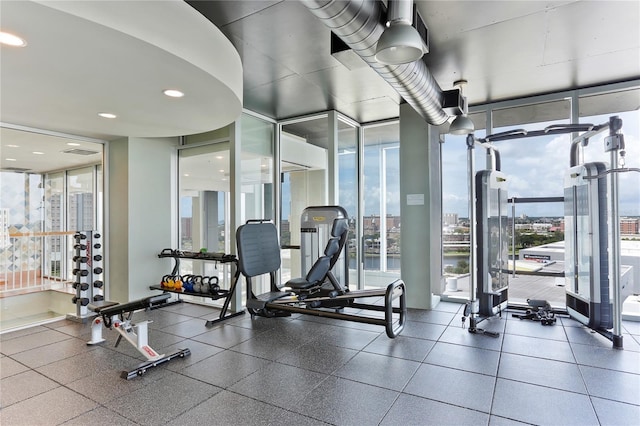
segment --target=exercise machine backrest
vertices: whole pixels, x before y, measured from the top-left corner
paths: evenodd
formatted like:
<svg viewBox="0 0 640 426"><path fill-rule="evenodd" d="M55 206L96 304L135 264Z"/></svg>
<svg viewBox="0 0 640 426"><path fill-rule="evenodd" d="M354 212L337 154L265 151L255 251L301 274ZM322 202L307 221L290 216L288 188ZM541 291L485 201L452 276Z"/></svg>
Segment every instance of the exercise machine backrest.
<svg viewBox="0 0 640 426"><path fill-rule="evenodd" d="M236 238L238 251L239 271L247 278L249 278L269 273L275 273L281 266L280 249L276 228L274 224L270 222L258 221L249 221L245 224L240 226L236 233Z"/></svg>
<svg viewBox="0 0 640 426"><path fill-rule="evenodd" d="M338 218L332 223L331 237L328 241L323 255L318 258L306 276L306 280L311 283L317 283L321 284L330 272L338 260L347 240L348 232L349 231L347 218Z"/></svg>

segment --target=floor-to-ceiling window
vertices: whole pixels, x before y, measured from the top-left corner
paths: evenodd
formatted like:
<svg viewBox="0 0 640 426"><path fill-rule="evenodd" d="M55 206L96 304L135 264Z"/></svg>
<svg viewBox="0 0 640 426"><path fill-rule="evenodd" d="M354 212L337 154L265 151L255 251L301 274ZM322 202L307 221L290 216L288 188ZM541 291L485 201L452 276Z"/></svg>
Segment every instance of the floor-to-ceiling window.
<svg viewBox="0 0 640 426"><path fill-rule="evenodd" d="M254 219L262 219L275 220L274 175L274 127L273 123L243 112L241 119L241 135L240 170L241 175L240 190L240 217L241 223ZM263 276L255 280L254 291L258 294L269 290L267 279Z"/></svg>
<svg viewBox="0 0 640 426"><path fill-rule="evenodd" d="M179 250L191 252L203 250L209 252L230 253L230 242L228 237L230 233L229 217L230 211L230 156L228 140L206 140L200 137L191 142L198 145L194 147L187 145L179 150L179 191ZM229 279L228 265L217 265L213 263L183 259L181 263L181 274L193 274L205 277L216 276L220 281Z"/></svg>
<svg viewBox="0 0 640 426"><path fill-rule="evenodd" d="M526 253L529 248L545 245L563 244L564 207L562 202L564 179L570 164L571 133L557 134L550 132L546 135L494 142L493 146L499 151L502 171L506 174L509 185L510 210L509 228L516 230L509 236L510 256L509 268L511 276L509 294L510 302L523 303L528 298L548 299L555 306L564 306L564 279L556 276L536 278L536 271L562 274L562 255L556 259L550 253L542 256ZM637 167L640 154L635 143L640 133L638 126L639 90L634 86L615 85L498 103L472 109L473 114L491 113L489 134L517 130L525 133L567 123L579 116L579 123L604 124L611 115L619 115L624 121L622 132L631 143L627 144L626 166ZM443 222L443 239L444 275L448 280L444 296L451 298L469 298L468 278L463 276L468 263L463 253L457 253L468 243L467 218L468 191L466 147L464 137L447 134L442 148ZM640 236L634 227L640 213L640 187L637 173L620 173L620 192L619 210L626 227L633 235L625 235L621 232L623 241ZM604 139L609 132L603 132L592 138L586 146L579 146L580 161L611 161L604 147ZM486 161L478 154L485 149L476 146L475 171L485 168ZM476 131L475 135L481 139L486 134ZM556 266L560 270L548 272ZM454 254L463 258L455 259Z"/></svg>
<svg viewBox="0 0 640 426"><path fill-rule="evenodd" d="M364 272L362 278L361 287L384 287L395 278L400 277L400 229L401 225L400 212L399 122L393 122L363 127L363 149L361 173L363 178L362 197L363 197L361 255Z"/></svg>
<svg viewBox="0 0 640 426"><path fill-rule="evenodd" d="M67 239L61 234L65 229L66 203L64 202L65 198L65 176L64 172L56 172L45 175L45 231L52 234L45 237L45 266L44 275L53 278L59 279L66 276L66 265L63 259L66 252L66 245Z"/></svg>
<svg viewBox="0 0 640 426"><path fill-rule="evenodd" d="M346 248L348 254L349 270L349 287L357 290L360 279L361 267L361 253L359 241L361 219L359 215L361 207L359 194L361 181L359 172L360 158L360 144L358 126L338 119L338 156L337 161L338 183L338 194L337 201L347 212L349 220L349 233Z"/></svg>
<svg viewBox="0 0 640 426"><path fill-rule="evenodd" d="M326 113L319 116L310 117L283 123L281 127L280 138L281 208L280 235L283 248L281 252L283 263L281 274L283 283L289 279L304 275L308 271L302 271L300 254L301 234L301 214L308 206L327 205L328 142L329 122Z"/></svg>
<svg viewBox="0 0 640 426"><path fill-rule="evenodd" d="M66 173L67 199L66 203L67 209L66 226L68 230L75 231L99 231L96 227L96 187L97 179L95 165L67 171ZM74 252L73 235L67 235L67 271L72 271L74 268ZM66 278L73 279L72 275L68 273Z"/></svg>
<svg viewBox="0 0 640 426"><path fill-rule="evenodd" d="M27 137L19 139L20 143L9 145L17 164L21 161L39 172L0 172L0 215L2 219L0 234L0 329L4 330L63 315L73 310L69 293L73 291L73 234L79 230L102 231L102 164L91 164L100 158L102 149L98 144L84 142L83 149L79 155L76 147L82 143L55 137L43 144L37 145L43 136L26 133ZM45 161L35 160L31 156L49 155ZM47 166L55 170L48 173ZM3 139L3 149L7 146Z"/></svg>
<svg viewBox="0 0 640 426"><path fill-rule="evenodd" d="M482 170L486 168L487 159L486 150L479 146L475 146L469 151L466 142L466 135L445 134L441 149L442 174L441 178L442 190L442 239L443 273L446 283L445 293L452 299L469 299L469 288L468 283L470 275L471 255L469 185L471 177L469 173L469 152L471 152L475 169ZM484 112L469 115L475 126L474 138L483 138L486 134L485 130L486 116Z"/></svg>
<svg viewBox="0 0 640 426"><path fill-rule="evenodd" d="M562 198L564 190L564 179L568 169L571 138L569 133L537 136L498 142L494 144L500 154L502 171L507 177L508 195L515 203L510 205L509 230L505 244L511 248L507 268L509 272L509 303L526 305L528 299L546 299L552 306L565 307L565 289L554 279L548 279L549 274L562 274L564 270L555 263L536 258L520 250L565 240L561 226L564 213L564 203L555 199ZM493 125L492 134L518 129L528 132L570 123L571 104L569 99L559 99L553 101L521 105L516 107L496 109L492 111ZM518 203L519 198L532 200L526 203Z"/></svg>
<svg viewBox="0 0 640 426"><path fill-rule="evenodd" d="M41 174L6 172L2 171L0 175L0 180L2 195L0 202L0 211L3 217L2 244L0 248L0 289L3 295L10 295L14 292L41 288L43 250L42 235L44 215L43 180Z"/></svg>

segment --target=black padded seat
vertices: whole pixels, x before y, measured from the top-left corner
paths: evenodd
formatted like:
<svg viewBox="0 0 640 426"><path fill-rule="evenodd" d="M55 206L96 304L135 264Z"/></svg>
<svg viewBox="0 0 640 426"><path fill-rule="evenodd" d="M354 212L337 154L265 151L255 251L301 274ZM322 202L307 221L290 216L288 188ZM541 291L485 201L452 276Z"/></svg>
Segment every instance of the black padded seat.
<svg viewBox="0 0 640 426"><path fill-rule="evenodd" d="M105 316L121 315L128 312L149 308L166 303L171 296L168 292L163 294L151 296L143 299L140 299L125 303L119 304L113 302L109 302L110 304L104 304L103 306L94 308L95 312Z"/></svg>

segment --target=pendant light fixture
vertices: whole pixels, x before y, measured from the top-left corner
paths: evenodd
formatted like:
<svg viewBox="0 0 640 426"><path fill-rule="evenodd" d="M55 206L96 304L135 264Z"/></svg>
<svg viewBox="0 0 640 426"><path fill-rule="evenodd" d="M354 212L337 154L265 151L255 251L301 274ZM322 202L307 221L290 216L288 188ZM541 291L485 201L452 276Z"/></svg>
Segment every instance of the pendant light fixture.
<svg viewBox="0 0 640 426"><path fill-rule="evenodd" d="M413 6L413 0L389 0L388 5L388 14L387 27L379 39L376 48L375 60L383 65L397 65L409 63L419 60L424 55L423 42L416 29L412 26Z"/></svg>
<svg viewBox="0 0 640 426"><path fill-rule="evenodd" d="M464 106L464 110L463 114L456 117L450 125L449 129L449 133L456 135L466 135L474 132L475 128L473 121L467 116L467 104L465 98ZM460 95L462 98L462 90L463 86L467 84L467 80L458 80L453 83L454 87L458 87L460 91Z"/></svg>

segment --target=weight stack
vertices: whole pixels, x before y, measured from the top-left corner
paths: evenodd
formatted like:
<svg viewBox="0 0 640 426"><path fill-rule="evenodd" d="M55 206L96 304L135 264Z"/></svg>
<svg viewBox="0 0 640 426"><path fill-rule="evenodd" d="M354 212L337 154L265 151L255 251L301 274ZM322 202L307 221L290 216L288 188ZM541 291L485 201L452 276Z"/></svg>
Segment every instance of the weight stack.
<svg viewBox="0 0 640 426"><path fill-rule="evenodd" d="M104 299L103 292L103 282L102 278L103 270L103 261L101 235L93 231L77 231L73 237L74 245L73 268L74 282L73 286L75 293L71 300L76 306L75 313L71 313L67 315L67 319L81 322L85 322L95 315L88 308L89 303L99 301Z"/></svg>

